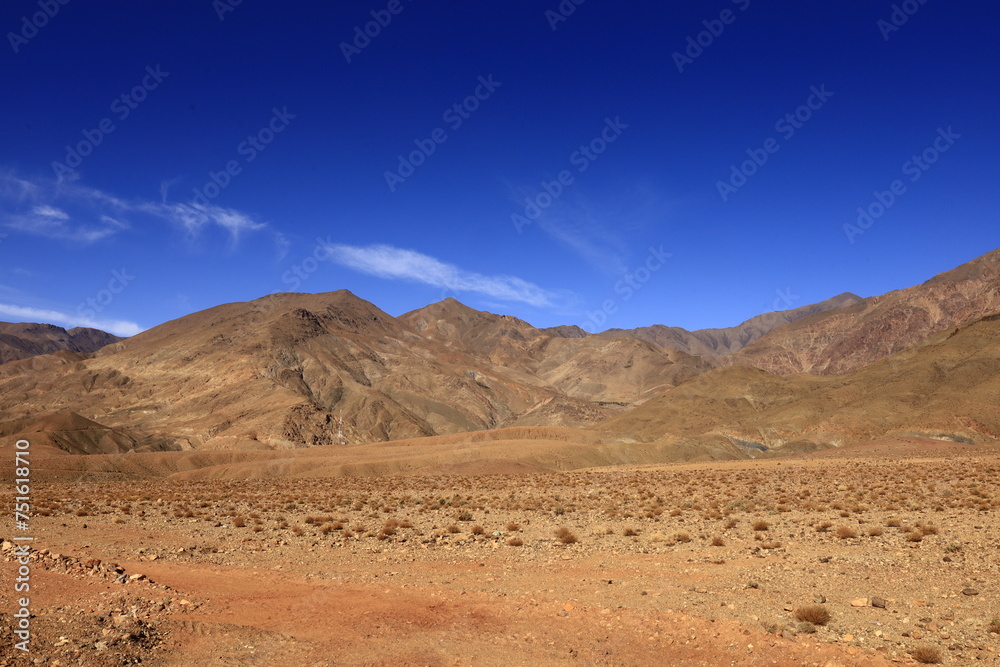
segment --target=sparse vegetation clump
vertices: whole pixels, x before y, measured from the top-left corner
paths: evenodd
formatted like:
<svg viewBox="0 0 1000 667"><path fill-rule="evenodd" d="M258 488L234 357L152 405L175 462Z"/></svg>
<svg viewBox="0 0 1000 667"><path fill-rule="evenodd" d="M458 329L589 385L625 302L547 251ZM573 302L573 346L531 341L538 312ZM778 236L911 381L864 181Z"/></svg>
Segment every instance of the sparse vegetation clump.
<svg viewBox="0 0 1000 667"><path fill-rule="evenodd" d="M822 605L816 604L796 608L794 613L797 620L814 625L822 626L827 624L831 619L831 615L828 609Z"/></svg>
<svg viewBox="0 0 1000 667"><path fill-rule="evenodd" d="M923 664L940 664L942 660L941 650L936 647L928 645L917 646L912 652L911 655L916 662Z"/></svg>
<svg viewBox="0 0 1000 667"><path fill-rule="evenodd" d="M848 526L841 525L836 529L835 533L837 538L842 539L852 539L858 537L857 531L852 528Z"/></svg>
<svg viewBox="0 0 1000 667"><path fill-rule="evenodd" d="M752 523L752 527L754 531L765 531L769 530L770 524L766 521L761 519L757 519Z"/></svg>
<svg viewBox="0 0 1000 667"><path fill-rule="evenodd" d="M555 535L559 542L563 544L573 544L578 542L577 536L565 527L561 527L555 530Z"/></svg>

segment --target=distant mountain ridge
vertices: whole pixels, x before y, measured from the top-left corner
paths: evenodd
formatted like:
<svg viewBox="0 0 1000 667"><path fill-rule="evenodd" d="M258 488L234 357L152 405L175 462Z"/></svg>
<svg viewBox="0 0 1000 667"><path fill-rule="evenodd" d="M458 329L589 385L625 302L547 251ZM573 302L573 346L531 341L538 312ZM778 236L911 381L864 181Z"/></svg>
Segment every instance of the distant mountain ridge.
<svg viewBox="0 0 1000 667"><path fill-rule="evenodd" d="M1000 250L995 250L954 269L940 274L919 285L862 300L843 308L822 311L780 327L726 358L722 363L749 366L778 374L807 372L822 375L833 375L851 372L923 341L940 332L1000 311Z"/></svg>
<svg viewBox="0 0 1000 667"><path fill-rule="evenodd" d="M0 364L43 354L48 354L63 350L83 354L92 353L107 345L123 340L119 337L97 329L76 327L68 330L52 324L36 323L12 323L0 322Z"/></svg>
<svg viewBox="0 0 1000 667"><path fill-rule="evenodd" d="M225 304L179 318L125 339L90 330L65 330L49 325L5 325L0 331L35 344L20 353L56 348L0 364L0 441L32 432L58 448L74 453L175 449L253 449L384 441L516 427L536 438L552 437L551 428L585 429L600 442L683 441L691 457L702 449L765 452L776 447L823 447L896 433L938 433L974 441L999 437L1000 425L994 415L1000 354L991 342L1000 309L1000 250L916 286L867 300L845 293L815 305L757 316L735 327L695 331L657 326L590 334L571 326L539 329L516 317L475 310L451 298L395 317L345 290L319 294L273 294L250 302Z"/></svg>
<svg viewBox="0 0 1000 667"><path fill-rule="evenodd" d="M821 302L789 310L763 313L733 327L689 331L682 328L662 325L655 325L630 329L610 329L597 334L604 337L631 336L668 348L711 359L722 357L736 352L781 326L814 314L849 306L862 300L859 296L849 293L844 293Z"/></svg>

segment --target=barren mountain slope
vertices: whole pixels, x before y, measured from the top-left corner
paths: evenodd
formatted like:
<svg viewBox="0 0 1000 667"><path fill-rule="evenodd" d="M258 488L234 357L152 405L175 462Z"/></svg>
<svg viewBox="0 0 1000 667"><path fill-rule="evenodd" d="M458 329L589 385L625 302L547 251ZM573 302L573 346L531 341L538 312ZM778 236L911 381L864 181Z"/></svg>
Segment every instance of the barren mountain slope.
<svg viewBox="0 0 1000 667"><path fill-rule="evenodd" d="M778 327L811 315L833 309L845 307L860 301L861 297L849 293L845 293L819 303L803 306L792 310L767 312L752 318L734 327L689 331L679 327L672 327L659 324L631 329L610 329L597 335L606 337L631 336L667 348L711 359L727 355L739 350Z"/></svg>
<svg viewBox="0 0 1000 667"><path fill-rule="evenodd" d="M535 405L554 398L554 392L513 381L476 366L474 360L418 337L372 305L344 291L317 295L276 295L248 303L226 304L167 323L104 349L92 359L47 356L0 366L0 419L11 419L52 410L71 410L108 426L128 429L139 438L158 433L179 447L252 447L331 443L336 439L341 412L348 441L381 440L486 428L500 424ZM590 423L604 414L592 408L586 418Z"/></svg>
<svg viewBox="0 0 1000 667"><path fill-rule="evenodd" d="M33 356L67 350L78 353L88 353L93 352L109 344L122 340L122 338L96 329L86 328L73 328L68 330L51 324L27 323L10 323L0 322L0 364Z"/></svg>
<svg viewBox="0 0 1000 667"><path fill-rule="evenodd" d="M398 320L420 335L443 343L450 348L510 369L516 369L537 378L536 382L551 386L576 399L601 403L630 404L712 368L711 363L683 352L662 348L634 338L570 337L554 336L547 330L540 330L517 318L475 310L449 299L400 316Z"/></svg>
<svg viewBox="0 0 1000 667"><path fill-rule="evenodd" d="M777 376L749 367L727 367L703 374L595 427L599 431L631 434L642 439L724 436L738 445L762 451L791 443L825 445L853 444L888 435L921 435L963 442L996 442L1000 437L1000 316L990 316L947 332L848 375L823 377L806 375Z"/></svg>
<svg viewBox="0 0 1000 667"><path fill-rule="evenodd" d="M863 300L848 307L822 312L782 326L727 358L724 363L751 366L780 374L803 372L824 375L847 373L920 342L937 333L995 312L1000 312L1000 250L995 250L962 266L937 276L920 285Z"/></svg>

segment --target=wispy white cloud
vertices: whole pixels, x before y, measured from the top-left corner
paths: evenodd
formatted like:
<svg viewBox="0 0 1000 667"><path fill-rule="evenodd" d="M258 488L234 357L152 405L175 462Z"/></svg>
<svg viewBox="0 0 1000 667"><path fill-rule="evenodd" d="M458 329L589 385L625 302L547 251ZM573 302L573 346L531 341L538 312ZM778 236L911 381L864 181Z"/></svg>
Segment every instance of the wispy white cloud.
<svg viewBox="0 0 1000 667"><path fill-rule="evenodd" d="M134 322L122 320L107 320L93 319L64 313L59 311L29 307L24 307L10 304L0 303L0 316L12 318L18 321L51 323L70 328L75 327L86 327L100 329L119 336L132 336L144 330Z"/></svg>
<svg viewBox="0 0 1000 667"><path fill-rule="evenodd" d="M386 245L355 246L335 244L327 247L331 260L338 264L369 275L392 280L404 280L453 291L478 293L509 302L519 302L538 307L556 307L570 295L545 289L520 278L506 275L489 276L466 270L418 252Z"/></svg>
<svg viewBox="0 0 1000 667"><path fill-rule="evenodd" d="M167 193L177 179L165 181L160 184L161 201L127 200L106 192L80 184L78 179L40 179L33 181L20 178L9 172L0 172L0 225L18 232L66 241L88 244L107 238L131 228L132 221L161 220L194 238L207 228L216 227L228 234L231 244L235 246L245 234L264 229L268 226L239 211L207 203L180 203L167 201Z"/></svg>
<svg viewBox="0 0 1000 667"><path fill-rule="evenodd" d="M569 188L546 208L533 220L534 226L589 264L605 274L620 275L627 271L631 236L635 231L662 223L667 216L667 208L650 187L640 183L631 185L613 195L605 196L587 195ZM523 211L526 198L535 199L538 194L537 189L511 186L511 200ZM526 233L530 226L523 228Z"/></svg>

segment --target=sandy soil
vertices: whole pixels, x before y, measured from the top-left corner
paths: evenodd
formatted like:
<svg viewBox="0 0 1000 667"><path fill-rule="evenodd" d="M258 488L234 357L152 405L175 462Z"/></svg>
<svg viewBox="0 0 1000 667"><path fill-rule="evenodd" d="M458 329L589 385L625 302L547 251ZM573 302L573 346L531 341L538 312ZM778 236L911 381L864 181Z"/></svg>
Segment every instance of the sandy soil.
<svg viewBox="0 0 1000 667"><path fill-rule="evenodd" d="M946 664L1000 664L998 583L1000 542L997 452L923 441L881 442L883 449L776 460L535 474L448 474L342 478L41 484L34 491L31 655L11 650L14 595L9 584L0 593L3 620L0 664L93 665L345 664L392 665L871 665L915 663L914 654ZM829 622L813 626L796 618L812 605L828 612ZM0 567L4 583L13 581L17 566L8 541Z"/></svg>

